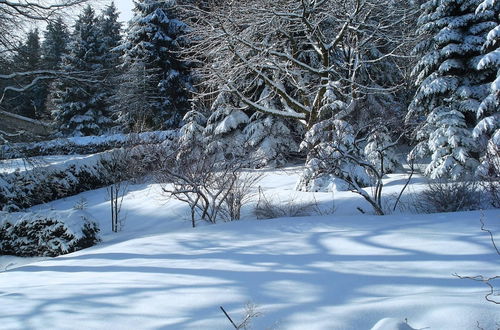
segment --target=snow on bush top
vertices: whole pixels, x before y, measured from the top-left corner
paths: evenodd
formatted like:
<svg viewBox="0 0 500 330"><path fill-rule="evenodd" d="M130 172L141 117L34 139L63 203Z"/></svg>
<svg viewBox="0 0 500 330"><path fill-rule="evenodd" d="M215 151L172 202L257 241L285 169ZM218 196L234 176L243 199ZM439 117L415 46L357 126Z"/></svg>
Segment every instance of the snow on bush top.
<svg viewBox="0 0 500 330"><path fill-rule="evenodd" d="M64 223L68 230L68 234L72 234L76 238L82 238L82 225L86 221L98 223L91 214L82 210L70 209L72 210L65 210L61 211L57 210L47 210L36 212L15 212L11 213L0 211L0 226L8 223L13 226L25 221L31 221L38 218L45 218L54 219Z"/></svg>
<svg viewBox="0 0 500 330"><path fill-rule="evenodd" d="M142 144L154 144L176 139L179 132L172 130L158 131L128 134L120 134L64 138L33 143L19 143L0 146L0 159L9 159L29 156L30 157L42 155L73 154L88 154L100 152L114 148L132 146Z"/></svg>

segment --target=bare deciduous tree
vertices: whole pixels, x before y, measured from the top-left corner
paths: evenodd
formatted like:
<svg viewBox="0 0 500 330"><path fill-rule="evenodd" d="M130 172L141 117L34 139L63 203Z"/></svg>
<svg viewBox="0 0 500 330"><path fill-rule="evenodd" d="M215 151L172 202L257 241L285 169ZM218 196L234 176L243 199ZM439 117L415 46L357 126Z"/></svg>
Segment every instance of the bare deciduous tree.
<svg viewBox="0 0 500 330"><path fill-rule="evenodd" d="M123 228L124 218L120 216L123 199L128 190L128 180L132 175L130 168L131 160L131 149L116 149L104 155L101 159L101 162L104 166L107 177L111 185L106 188L110 204L112 232L118 232Z"/></svg>
<svg viewBox="0 0 500 330"><path fill-rule="evenodd" d="M371 94L394 92L405 79L390 82L380 77L371 68L389 60L400 70L403 78L405 68L401 59L408 49L411 42L404 28L408 20L414 19L411 6L388 0L351 0L347 1L333 0L280 0L252 0L248 1L228 1L213 5L206 11L195 6L184 5L185 15L190 20L192 45L185 51L189 58L199 63L199 73L205 92L200 95L206 98L224 86L237 96L246 107L255 111L306 121L309 128L316 123L321 112L328 108L336 108L335 119L341 119L360 109ZM338 99L336 104L329 103L326 96L333 89ZM280 102L263 102L272 97Z"/></svg>

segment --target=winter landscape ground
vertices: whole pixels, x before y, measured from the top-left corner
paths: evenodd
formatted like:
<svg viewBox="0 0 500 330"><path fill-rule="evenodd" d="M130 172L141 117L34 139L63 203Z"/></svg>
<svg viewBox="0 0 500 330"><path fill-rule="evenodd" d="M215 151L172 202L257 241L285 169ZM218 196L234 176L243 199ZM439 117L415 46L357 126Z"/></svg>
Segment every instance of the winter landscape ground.
<svg viewBox="0 0 500 330"><path fill-rule="evenodd" d="M500 330L500 19L500 0L134 0L130 21L120 21L120 0L0 0L0 110L11 120L0 120L0 329L350 329L359 330L472 329Z"/></svg>
<svg viewBox="0 0 500 330"><path fill-rule="evenodd" d="M495 232L500 231L500 209L468 212L433 214L413 214L409 211L383 216L358 213L356 206L369 209L362 198L349 192L321 193L298 192L294 189L302 167L295 166L280 170L267 170L260 184L267 195L284 202L290 200L315 200L323 215L263 220L256 220L253 211L255 201L244 208L243 220L191 228L187 208L178 201L164 199L157 184L132 184L123 202L123 213L126 217L123 231L111 233L109 204L105 188L91 191L31 209L43 213L47 209L68 210L83 199L88 203L86 209L101 225L103 242L91 248L55 258L19 258L0 255L0 317L3 329L231 329L231 325L222 312L221 305L236 322L244 318L246 304L252 304L258 316L250 321L253 329L429 329L497 329L500 322L498 306L484 300L488 288L481 283L455 278L454 273L465 276L498 274L500 263L487 234L481 231L479 219L483 218L488 228ZM386 179L386 196L398 192L404 182L404 176L395 174ZM416 177L410 186L408 195L423 188L424 179Z"/></svg>

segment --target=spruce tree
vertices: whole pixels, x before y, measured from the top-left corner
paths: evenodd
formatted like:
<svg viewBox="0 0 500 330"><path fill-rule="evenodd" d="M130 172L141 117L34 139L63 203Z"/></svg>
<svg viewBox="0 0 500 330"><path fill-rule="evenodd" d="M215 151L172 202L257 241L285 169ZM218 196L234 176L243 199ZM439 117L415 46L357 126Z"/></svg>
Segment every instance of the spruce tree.
<svg viewBox="0 0 500 330"><path fill-rule="evenodd" d="M432 178L449 177L454 179L471 174L477 165L475 144L471 134L475 123L475 114L479 105L485 94L484 82L488 75L476 70L477 63L486 31L491 27L492 21L491 13L475 13L478 4L478 0L429 0L422 5L423 12L418 21L418 33L425 39L416 46L415 51L421 57L413 71L418 88L415 96L410 106L407 120L423 118L415 134L419 142L409 157L418 157L431 156L431 161L424 172Z"/></svg>
<svg viewBox="0 0 500 330"><path fill-rule="evenodd" d="M61 133L65 135L80 136L100 134L113 123L106 112L105 99L105 89L102 82L104 71L104 64L102 63L100 35L96 17L92 6L87 6L79 16L75 24L71 42L69 46L69 54L63 57L62 70L69 76L73 76L73 79L63 78L59 79L55 85L54 98L56 108L52 111L57 127ZM77 74L79 79L74 79Z"/></svg>
<svg viewBox="0 0 500 330"><path fill-rule="evenodd" d="M35 84L30 88L22 92L8 93L11 95L10 104L10 111L32 118L40 117L44 112L45 95L43 86L40 84ZM42 69L42 61L39 35L38 28L28 32L26 39L18 48L14 56L13 61L14 71L21 72L27 72L36 71ZM25 86L30 84L32 77L20 78L11 83L21 86Z"/></svg>
<svg viewBox="0 0 500 330"><path fill-rule="evenodd" d="M53 71L58 71L60 68L63 56L68 52L68 46L70 39L68 28L60 16L54 20L48 23L44 32L44 39L41 46L42 58L42 65L43 69ZM40 82L41 88L43 89L45 101L43 117L50 118L50 113L54 107L54 103L50 91L54 86L54 80L45 80Z"/></svg>
<svg viewBox="0 0 500 330"><path fill-rule="evenodd" d="M130 23L126 39L121 48L124 52L124 64L125 70L123 78L124 83L117 98L123 101L119 105L121 112L121 120L130 130L139 125L144 129L156 129L177 127L186 111L189 110L189 93L192 88L188 65L179 59L178 51L187 43L185 36L187 25L177 19L174 10L175 1L141 0L135 2L134 16ZM140 99L143 105L133 104L125 101L130 98ZM131 94L145 93L139 96Z"/></svg>
<svg viewBox="0 0 500 330"><path fill-rule="evenodd" d="M107 6L106 6L98 20L99 29L100 47L100 52L102 55L102 60L104 68L109 69L115 69L120 63L120 52L116 49L121 43L121 23L118 21L119 17L119 13L113 1Z"/></svg>
<svg viewBox="0 0 500 330"><path fill-rule="evenodd" d="M119 83L119 78L121 74L121 56L122 54L118 49L122 42L121 29L122 24L118 21L119 17L119 14L113 1L107 6L105 7L98 21L100 46L99 52L101 57L100 61L103 65L104 79L103 83L106 112L111 113L113 112L114 104L116 101L115 94L117 94Z"/></svg>
<svg viewBox="0 0 500 330"><path fill-rule="evenodd" d="M67 53L69 40L70 38L67 26L64 22L60 16L55 20L49 22L44 33L44 39L42 45L42 52L43 62L44 68L50 70L54 70L58 69L62 60L63 55Z"/></svg>
<svg viewBox="0 0 500 330"><path fill-rule="evenodd" d="M477 115L478 122L473 132L476 140L481 148L481 165L478 169L478 175L489 177L494 177L495 180L499 180L500 170L500 63L500 1L496 0L483 0L477 9L477 13L492 13L496 19L496 23L487 34L486 40L483 46L483 55L478 64L477 69L489 73L488 86L488 94L482 101L478 108Z"/></svg>

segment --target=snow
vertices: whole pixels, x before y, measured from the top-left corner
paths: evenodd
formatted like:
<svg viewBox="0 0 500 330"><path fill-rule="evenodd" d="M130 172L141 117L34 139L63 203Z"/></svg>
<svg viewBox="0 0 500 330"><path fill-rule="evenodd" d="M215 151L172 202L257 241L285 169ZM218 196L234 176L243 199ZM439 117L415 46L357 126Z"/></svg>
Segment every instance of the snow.
<svg viewBox="0 0 500 330"><path fill-rule="evenodd" d="M21 171L19 172L28 171L37 168L50 166L60 168L66 164L78 163L79 164L86 159L91 159L96 157L93 155L56 155L54 156L46 156L32 157L27 159L23 158L3 160L0 160L0 173L12 173L16 171Z"/></svg>
<svg viewBox="0 0 500 330"><path fill-rule="evenodd" d="M155 131L138 133L126 134L121 133L108 135L91 136L87 136L64 138L60 138L52 140L33 143L19 143L8 145L0 145L0 155L1 159L16 158L34 154L51 155L77 154L76 149L80 152L91 153L112 149L118 147L142 144L153 144L173 140L177 137L177 132L170 130L164 131Z"/></svg>
<svg viewBox="0 0 500 330"><path fill-rule="evenodd" d="M497 306L485 301L486 287L480 283L456 278L451 274L497 276L500 264L487 235L480 231L479 217L483 216L486 225L496 233L500 230L500 210L419 215L400 212L384 217L358 213L356 206L370 210L363 198L349 192L319 193L296 192L293 188L303 168L293 167L280 170L268 170L260 184L267 195L283 201L294 198L302 201L315 199L321 209L327 210L335 196L335 214L254 221L251 204L242 211L244 220L190 228L188 211L185 205L161 196L159 185L146 183L132 185L123 202L124 230L112 234L106 189L100 189L32 208L40 213L45 209L68 210L84 198L88 204L86 210L101 224L103 243L88 249L51 259L23 259L0 255L0 275L2 329L103 329L230 329L231 325L218 307L222 305L235 320L243 319L245 303L251 302L262 315L252 321L253 329L375 329L379 330L412 329L474 329L478 323L483 329L493 329L500 320ZM386 195L397 193L405 182L405 175L393 174L385 180ZM417 176L411 185L412 192L421 189L423 180Z"/></svg>

